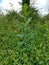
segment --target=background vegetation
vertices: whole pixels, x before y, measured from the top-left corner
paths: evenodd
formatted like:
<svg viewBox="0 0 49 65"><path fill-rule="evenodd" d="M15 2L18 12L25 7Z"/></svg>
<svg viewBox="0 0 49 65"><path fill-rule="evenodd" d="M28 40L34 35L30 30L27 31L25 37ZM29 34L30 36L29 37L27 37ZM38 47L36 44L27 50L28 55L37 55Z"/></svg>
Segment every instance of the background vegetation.
<svg viewBox="0 0 49 65"><path fill-rule="evenodd" d="M2 15L0 15L0 65L49 65L49 14L42 18L38 13L38 12L39 11L34 8L30 8L27 4L24 4L22 8L22 11L19 13L18 13L14 11L9 12L6 16Z"/></svg>

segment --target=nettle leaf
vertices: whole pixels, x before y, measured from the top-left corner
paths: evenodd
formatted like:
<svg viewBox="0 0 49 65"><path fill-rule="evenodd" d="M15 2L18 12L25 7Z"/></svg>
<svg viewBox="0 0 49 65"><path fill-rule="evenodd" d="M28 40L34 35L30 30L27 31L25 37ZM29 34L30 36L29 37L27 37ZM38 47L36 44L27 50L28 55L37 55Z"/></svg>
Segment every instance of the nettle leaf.
<svg viewBox="0 0 49 65"><path fill-rule="evenodd" d="M25 19L25 16L21 14L18 14L19 16L20 17L24 19Z"/></svg>
<svg viewBox="0 0 49 65"><path fill-rule="evenodd" d="M26 26L31 22L32 18L28 18L28 20L26 22Z"/></svg>
<svg viewBox="0 0 49 65"><path fill-rule="evenodd" d="M29 52L33 51L32 50L32 46L28 44L27 43L26 50Z"/></svg>
<svg viewBox="0 0 49 65"><path fill-rule="evenodd" d="M17 34L16 36L21 38L24 37L25 34Z"/></svg>
<svg viewBox="0 0 49 65"><path fill-rule="evenodd" d="M28 8L27 4L24 4L23 8L22 9L25 14L26 14Z"/></svg>
<svg viewBox="0 0 49 65"><path fill-rule="evenodd" d="M21 41L20 41L18 42L17 43L17 44L19 47L23 45L25 42Z"/></svg>
<svg viewBox="0 0 49 65"><path fill-rule="evenodd" d="M29 33L28 32L27 37L32 38L36 35L33 33Z"/></svg>
<svg viewBox="0 0 49 65"><path fill-rule="evenodd" d="M40 65L43 64L43 61L40 61L39 63Z"/></svg>

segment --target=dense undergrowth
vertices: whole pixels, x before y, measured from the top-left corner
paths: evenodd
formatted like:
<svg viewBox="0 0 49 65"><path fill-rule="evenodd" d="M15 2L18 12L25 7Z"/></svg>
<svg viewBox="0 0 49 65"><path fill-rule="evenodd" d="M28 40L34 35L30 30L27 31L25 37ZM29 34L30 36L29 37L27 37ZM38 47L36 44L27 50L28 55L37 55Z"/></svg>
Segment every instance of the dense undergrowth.
<svg viewBox="0 0 49 65"><path fill-rule="evenodd" d="M38 13L38 12L39 11L34 8L30 9L32 8L30 8L25 4L23 7L21 12L20 13L16 13L15 11L10 12L5 16L1 15L3 16L0 16L0 65L49 65L49 15L45 16L46 17L41 18Z"/></svg>

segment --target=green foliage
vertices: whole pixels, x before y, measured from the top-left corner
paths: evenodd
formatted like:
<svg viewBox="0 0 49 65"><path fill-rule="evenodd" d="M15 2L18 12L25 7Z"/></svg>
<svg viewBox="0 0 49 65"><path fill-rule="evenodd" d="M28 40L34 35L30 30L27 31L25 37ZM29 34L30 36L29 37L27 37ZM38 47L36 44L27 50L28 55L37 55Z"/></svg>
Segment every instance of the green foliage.
<svg viewBox="0 0 49 65"><path fill-rule="evenodd" d="M32 9L25 4L23 7L22 11L19 13L14 12L16 11L9 12L6 16L2 16L2 18L0 15L0 65L49 65L49 19L48 21L46 17L46 21L45 18L43 18L41 19L38 13L38 12L39 11L34 8L32 8Z"/></svg>

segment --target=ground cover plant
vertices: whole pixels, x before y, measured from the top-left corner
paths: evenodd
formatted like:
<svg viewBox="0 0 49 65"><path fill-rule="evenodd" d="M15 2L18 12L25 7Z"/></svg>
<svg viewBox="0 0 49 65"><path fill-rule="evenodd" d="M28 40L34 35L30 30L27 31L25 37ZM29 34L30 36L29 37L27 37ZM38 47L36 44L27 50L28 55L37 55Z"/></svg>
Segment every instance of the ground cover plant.
<svg viewBox="0 0 49 65"><path fill-rule="evenodd" d="M20 13L14 12L16 11L9 12L6 16L2 15L2 17L0 14L0 65L49 65L49 18L48 20L49 16L48 15L42 18L39 16L38 12L39 11L34 8L30 9L32 8L29 8L26 4L24 5L23 6L22 11Z"/></svg>

